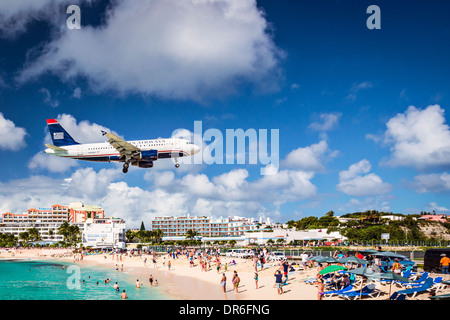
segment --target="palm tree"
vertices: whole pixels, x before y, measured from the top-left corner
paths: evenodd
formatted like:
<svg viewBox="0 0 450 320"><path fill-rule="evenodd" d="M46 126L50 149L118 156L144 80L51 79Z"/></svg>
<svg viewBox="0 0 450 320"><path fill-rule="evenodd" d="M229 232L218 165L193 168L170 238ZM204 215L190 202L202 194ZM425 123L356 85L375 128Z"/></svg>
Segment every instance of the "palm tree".
<svg viewBox="0 0 450 320"><path fill-rule="evenodd" d="M153 231L153 235L155 239L156 240L158 241L156 242L160 242L162 239L163 235L163 231L161 229L157 229Z"/></svg>
<svg viewBox="0 0 450 320"><path fill-rule="evenodd" d="M22 232L20 233L19 234L19 239L24 240L22 241L28 242L30 238L29 233L27 232Z"/></svg>
<svg viewBox="0 0 450 320"><path fill-rule="evenodd" d="M190 240L195 239L193 238L199 235L198 231L194 231L196 230L189 229L186 233L186 238L188 239L192 239Z"/></svg>
<svg viewBox="0 0 450 320"><path fill-rule="evenodd" d="M28 228L28 232L27 230L30 240L35 241L37 241L41 239L39 231L35 228L30 228L29 230Z"/></svg>
<svg viewBox="0 0 450 320"><path fill-rule="evenodd" d="M58 234L62 235L64 237L64 241L67 241L69 234L69 229L70 225L67 221L62 224L61 225L58 229Z"/></svg>

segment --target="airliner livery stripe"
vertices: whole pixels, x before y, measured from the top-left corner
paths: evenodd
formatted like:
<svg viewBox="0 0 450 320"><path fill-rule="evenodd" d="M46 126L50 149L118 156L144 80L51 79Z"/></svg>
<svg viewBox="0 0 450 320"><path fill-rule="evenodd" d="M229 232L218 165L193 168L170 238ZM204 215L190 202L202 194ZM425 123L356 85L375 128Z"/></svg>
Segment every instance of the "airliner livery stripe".
<svg viewBox="0 0 450 320"><path fill-rule="evenodd" d="M47 124L54 124L58 123L57 120L53 119L47 119L46 122L47 120Z"/></svg>
<svg viewBox="0 0 450 320"><path fill-rule="evenodd" d="M69 156L67 157L74 158L78 158L91 157L89 158L96 157L115 156L119 156L121 154L117 153L112 153L114 154L99 154L81 155L77 155ZM167 153L182 153L186 155L190 155L188 153L183 151L184 150L166 150L162 151L158 151L158 154Z"/></svg>

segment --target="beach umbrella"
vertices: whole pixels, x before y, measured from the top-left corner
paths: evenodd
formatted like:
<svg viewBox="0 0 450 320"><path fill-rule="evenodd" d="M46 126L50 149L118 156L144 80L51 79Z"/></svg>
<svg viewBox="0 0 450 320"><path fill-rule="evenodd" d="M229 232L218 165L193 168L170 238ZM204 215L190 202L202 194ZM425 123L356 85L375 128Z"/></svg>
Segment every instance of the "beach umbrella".
<svg viewBox="0 0 450 320"><path fill-rule="evenodd" d="M348 270L348 269L342 266L334 265L330 265L332 266L328 266L320 271L319 274L323 275L325 274L334 272L342 270Z"/></svg>
<svg viewBox="0 0 450 320"><path fill-rule="evenodd" d="M339 261L335 258L330 256L331 257L324 257L321 259L320 259L315 260L319 263L336 263Z"/></svg>
<svg viewBox="0 0 450 320"><path fill-rule="evenodd" d="M318 256L314 256L314 257L308 259L308 260L315 261L325 258L327 257L319 255Z"/></svg>
<svg viewBox="0 0 450 320"><path fill-rule="evenodd" d="M379 252L381 252L373 249L368 249L366 250L361 250L358 252L365 254L371 254Z"/></svg>
<svg viewBox="0 0 450 320"><path fill-rule="evenodd" d="M389 297L391 296L391 288L393 280L405 282L413 282L413 281L398 274L391 272L387 272L385 273L376 273L372 275L371 274L371 278L375 278L380 279L390 280Z"/></svg>
<svg viewBox="0 0 450 320"><path fill-rule="evenodd" d="M368 278L377 279L394 280L406 282L414 282L411 280L406 278L392 272L382 273L377 270L378 268L361 267L353 270L349 270L348 272ZM390 297L392 281L390 282L389 297Z"/></svg>
<svg viewBox="0 0 450 320"><path fill-rule="evenodd" d="M348 256L350 257L345 257L337 260L339 261L336 262L341 263L352 263L363 264L367 264L367 260L362 259L358 258L355 256Z"/></svg>

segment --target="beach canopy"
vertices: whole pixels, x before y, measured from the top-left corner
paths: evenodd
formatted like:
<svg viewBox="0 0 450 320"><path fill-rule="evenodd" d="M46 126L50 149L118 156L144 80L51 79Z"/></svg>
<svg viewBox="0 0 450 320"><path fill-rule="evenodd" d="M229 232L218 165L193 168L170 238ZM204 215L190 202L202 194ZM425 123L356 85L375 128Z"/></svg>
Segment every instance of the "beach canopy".
<svg viewBox="0 0 450 320"><path fill-rule="evenodd" d="M331 257L324 257L320 259L316 259L317 262L320 263L337 263L338 261L339 260L335 258L330 256Z"/></svg>
<svg viewBox="0 0 450 320"><path fill-rule="evenodd" d="M343 270L348 270L348 269L342 266L334 265L330 265L332 266L328 266L320 271L319 274L322 275L329 273L330 273Z"/></svg>
<svg viewBox="0 0 450 320"><path fill-rule="evenodd" d="M363 259L358 258L355 256L350 256L348 257L341 258L336 262L341 263L352 263L363 264L367 264L367 261Z"/></svg>

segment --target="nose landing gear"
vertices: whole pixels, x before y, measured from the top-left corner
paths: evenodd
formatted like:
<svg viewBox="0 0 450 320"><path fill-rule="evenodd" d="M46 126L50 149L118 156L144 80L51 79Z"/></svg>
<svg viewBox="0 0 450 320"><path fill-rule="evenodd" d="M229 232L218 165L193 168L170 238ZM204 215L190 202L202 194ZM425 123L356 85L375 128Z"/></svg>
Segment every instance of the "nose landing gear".
<svg viewBox="0 0 450 320"><path fill-rule="evenodd" d="M128 172L129 164L128 162L125 162L123 166L123 170L122 170L124 174Z"/></svg>

